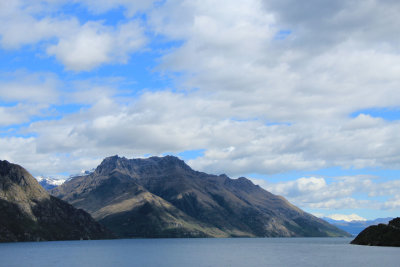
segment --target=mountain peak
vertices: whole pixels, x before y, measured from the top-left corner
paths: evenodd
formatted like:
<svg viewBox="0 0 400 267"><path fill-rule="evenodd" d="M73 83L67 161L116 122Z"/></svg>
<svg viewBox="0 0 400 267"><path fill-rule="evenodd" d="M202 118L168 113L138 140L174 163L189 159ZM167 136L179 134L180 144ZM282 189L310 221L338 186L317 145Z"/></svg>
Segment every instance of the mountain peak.
<svg viewBox="0 0 400 267"><path fill-rule="evenodd" d="M115 156L111 156L104 158L100 165L113 163L121 159L123 159L117 155L113 155Z"/></svg>
<svg viewBox="0 0 400 267"><path fill-rule="evenodd" d="M11 195L9 196L16 199L20 198L19 194L25 193L28 195L33 196L37 198L45 198L45 192L40 185L36 183L35 179L22 167L16 164L11 163L5 160L0 160L0 180L3 185L3 189L0 193L5 196L6 195Z"/></svg>
<svg viewBox="0 0 400 267"><path fill-rule="evenodd" d="M182 160L175 156L168 155L161 157L155 156L147 158L140 158L128 159L124 157L119 157L118 155L114 155L106 158L102 161L100 165L96 168L95 172L99 174L101 173L105 174L117 170L123 172L129 172L135 169L142 168L146 167L147 169L156 168L169 168L173 166L180 168L187 171L192 171L192 169Z"/></svg>
<svg viewBox="0 0 400 267"><path fill-rule="evenodd" d="M2 176L9 172L11 168L12 164L10 163L6 160L0 160L0 175Z"/></svg>
<svg viewBox="0 0 400 267"><path fill-rule="evenodd" d="M0 160L0 176L4 178L6 177L10 179L14 182L16 182L20 183L21 181L21 176L20 176L16 174L23 172L27 172L21 166L14 164L11 163L6 160Z"/></svg>
<svg viewBox="0 0 400 267"><path fill-rule="evenodd" d="M111 171L117 168L118 164L119 161L122 160L127 159L123 157L122 158L117 155L113 155L115 156L106 157L96 169L95 172L100 173L104 172L105 171Z"/></svg>

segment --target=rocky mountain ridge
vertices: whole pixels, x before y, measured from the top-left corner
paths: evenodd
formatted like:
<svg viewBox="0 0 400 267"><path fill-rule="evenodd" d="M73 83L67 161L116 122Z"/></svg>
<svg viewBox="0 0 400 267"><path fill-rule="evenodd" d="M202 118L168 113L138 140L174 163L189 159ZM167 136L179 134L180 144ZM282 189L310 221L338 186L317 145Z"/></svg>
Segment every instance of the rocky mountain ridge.
<svg viewBox="0 0 400 267"><path fill-rule="evenodd" d="M159 157L152 157L145 159L128 159L114 156L106 158L91 175L75 177L51 191L53 195L89 212L94 218L122 237L210 237L257 236L347 236L347 233L295 207L282 197L274 195L243 177L234 180L224 175L213 175L193 170L183 161L173 156Z"/></svg>

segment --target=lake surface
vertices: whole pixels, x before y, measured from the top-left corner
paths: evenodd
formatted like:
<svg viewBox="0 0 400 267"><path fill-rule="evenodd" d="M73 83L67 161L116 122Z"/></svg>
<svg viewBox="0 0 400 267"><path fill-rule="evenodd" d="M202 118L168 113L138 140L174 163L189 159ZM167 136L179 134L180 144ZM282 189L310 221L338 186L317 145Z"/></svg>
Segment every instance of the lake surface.
<svg viewBox="0 0 400 267"><path fill-rule="evenodd" d="M382 247L374 247L349 245L351 239L347 238L228 238L226 239L137 239L86 241L29 242L25 243L6 243L0 244L0 266L38 266L42 267L49 266L98 266L187 266L191 267L202 266L320 266L400 266L400 248Z"/></svg>

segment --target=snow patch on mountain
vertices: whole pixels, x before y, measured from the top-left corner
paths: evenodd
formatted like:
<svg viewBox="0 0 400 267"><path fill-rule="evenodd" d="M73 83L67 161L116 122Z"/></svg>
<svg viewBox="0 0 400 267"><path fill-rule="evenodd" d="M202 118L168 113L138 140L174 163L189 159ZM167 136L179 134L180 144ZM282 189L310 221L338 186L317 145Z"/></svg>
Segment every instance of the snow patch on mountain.
<svg viewBox="0 0 400 267"><path fill-rule="evenodd" d="M61 185L67 180L65 179L57 179L49 177L48 177L39 176L35 177L39 183L44 189L49 190Z"/></svg>

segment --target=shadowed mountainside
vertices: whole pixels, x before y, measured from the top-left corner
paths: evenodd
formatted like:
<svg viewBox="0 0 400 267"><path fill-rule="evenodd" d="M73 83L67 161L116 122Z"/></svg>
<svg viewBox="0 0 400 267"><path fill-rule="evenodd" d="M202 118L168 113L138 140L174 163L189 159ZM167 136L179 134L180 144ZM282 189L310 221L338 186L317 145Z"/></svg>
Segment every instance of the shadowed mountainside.
<svg viewBox="0 0 400 267"><path fill-rule="evenodd" d="M400 247L400 218L396 218L392 220L387 224L381 224L370 226L362 231L351 243L352 244L362 245L379 246L391 246Z"/></svg>
<svg viewBox="0 0 400 267"><path fill-rule="evenodd" d="M53 195L89 212L94 218L116 233L121 237L221 237L244 236L252 237L297 236L348 236L347 233L295 207L282 197L273 195L245 178L231 179L225 175L212 175L193 170L181 160L173 156L159 157L152 157L145 159L129 159L113 156L103 160L93 173L87 176L73 178L51 191Z"/></svg>
<svg viewBox="0 0 400 267"><path fill-rule="evenodd" d="M4 161L0 161L0 242L25 241L56 240L100 239L113 237L111 233L98 223L86 212L75 208L69 204L48 194L30 174L21 166Z"/></svg>

